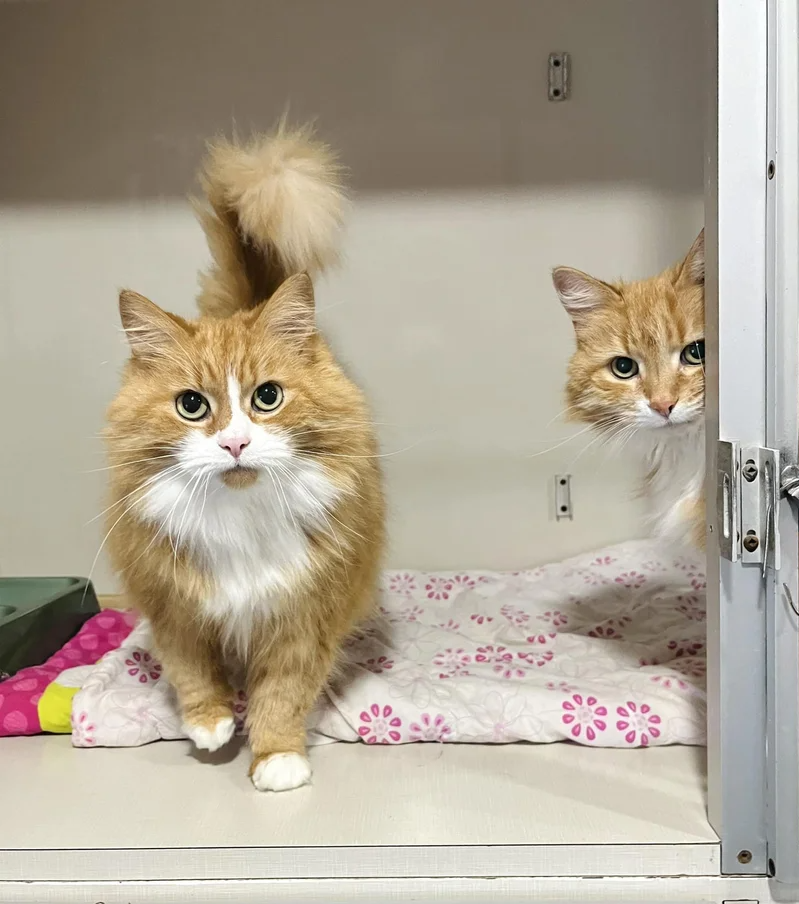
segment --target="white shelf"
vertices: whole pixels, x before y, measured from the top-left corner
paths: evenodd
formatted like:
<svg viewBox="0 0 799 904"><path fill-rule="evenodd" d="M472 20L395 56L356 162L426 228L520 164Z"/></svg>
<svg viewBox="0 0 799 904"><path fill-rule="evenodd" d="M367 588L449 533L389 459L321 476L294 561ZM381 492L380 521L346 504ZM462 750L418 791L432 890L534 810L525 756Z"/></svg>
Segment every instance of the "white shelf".
<svg viewBox="0 0 799 904"><path fill-rule="evenodd" d="M533 746L412 745L390 748L337 744L313 750L314 786L282 795L263 795L253 790L246 775L247 752L238 746L214 761L197 759L186 742L159 743L144 748L75 750L64 736L0 740L0 801L7 818L0 822L0 881L227 879L312 879L462 876L697 876L719 875L719 843L706 818L704 751L692 748L637 750L588 749L564 744Z"/></svg>

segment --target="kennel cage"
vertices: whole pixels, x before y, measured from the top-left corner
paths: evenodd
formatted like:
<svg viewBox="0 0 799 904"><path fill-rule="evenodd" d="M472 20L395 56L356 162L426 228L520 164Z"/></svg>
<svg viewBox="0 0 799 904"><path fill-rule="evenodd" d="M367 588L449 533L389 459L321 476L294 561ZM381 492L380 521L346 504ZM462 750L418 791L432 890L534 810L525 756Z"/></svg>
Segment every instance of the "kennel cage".
<svg viewBox="0 0 799 904"><path fill-rule="evenodd" d="M444 4L370 13L365 4L125 3L110 11L92 0L6 4L1 10L7 160L3 179L2 381L13 423L30 425L30 397L51 385L61 341L91 327L96 301L81 300L90 268L105 293L119 281L117 248L141 261L141 276L161 299L191 296L196 242L155 200L170 176L187 189L198 131L206 135L229 123L229 102L207 81L197 91L198 62L188 57L217 49L213 76L231 67L239 80L258 46L258 30L276 55L259 61L257 98L269 82L285 101L275 36L306 28L319 55L303 63L330 76L343 56L333 39L349 33L354 93L365 110L382 99L370 94L369 68L382 65L373 42L379 24L387 59L405 51L389 82L374 78L375 95L388 84L403 128L388 129L384 145L349 109L348 126L383 151L398 141L397 157L424 158L443 191L424 199L420 217L407 207L416 189L409 165L396 168L393 195L361 232L385 232L399 248L392 273L403 294L461 296L438 316L451 318L455 343L478 355L491 319L471 318L471 333L458 327L464 297L438 268L445 225L484 210L515 259L546 234L559 233L558 255L570 254L569 228L583 254L597 234L580 237L574 210L558 221L557 194L568 194L568 177L581 158L572 149L589 133L603 152L628 149L619 165L633 180L694 140L667 120L647 138L602 145L602 113L580 102L588 62L608 70L592 78L623 101L609 112L613 124L654 104L649 125L709 95L704 187L707 240L708 752L690 748L592 749L565 745L418 745L379 750L337 743L314 751L316 782L311 794L259 797L247 785L242 755L205 769L188 757L184 744L76 752L65 738L39 737L0 740L0 798L7 816L0 831L0 900L99 901L653 900L799 900L799 701L797 699L797 523L792 503L777 491L783 469L796 463L799 395L799 95L797 94L797 0L734 0L705 6L711 22L700 35L695 3ZM479 559L490 568L555 557L622 537L631 507L613 521L612 503L623 483L595 471L593 495L581 505L597 526L546 547L541 537L506 528L492 547L485 531L458 528L462 520L507 524L529 518L523 485L540 474L505 467L510 482L491 501L477 478L492 440L473 446L473 472L455 462L413 464L388 480L402 520L411 504L429 525L419 547L399 550L425 567ZM468 137L499 122L465 113L487 73L454 99L431 80L438 62L466 47L456 73L474 78L481 50L519 50L540 25L536 48L572 50L573 97L549 109L544 75L537 109L549 127L553 116L568 117L550 148L539 133L495 146L483 135L480 156L468 153ZM23 492L37 483L39 456L50 451L2 444L4 566L32 570L43 567L28 524L75 516L74 490ZM514 181L529 163L513 158L524 149L547 157L561 191L540 192L552 229L519 237L520 210L529 203ZM386 282L385 259L363 260L365 245L351 253L355 281L345 287L377 296ZM511 273L461 263L467 279L484 281L482 292L520 293L524 269ZM672 60L682 90L658 94L629 62ZM105 401L97 374L69 354L81 392L74 405L97 413ZM502 172L503 203L495 208L475 191L473 167L488 158ZM430 357L447 361L420 304L408 337ZM451 495L432 503L415 487L423 465L434 470L430 483L448 483ZM425 377L448 381L442 363L425 370L424 354L412 360ZM143 148L174 171L144 174ZM52 412L51 433L68 432L69 407ZM430 124L443 105L463 105L438 131ZM354 366L365 371L382 352L360 347ZM521 347L535 355L541 347L533 319ZM380 164L360 155L366 182L380 180ZM564 345L557 349L551 383L562 383ZM376 333L376 314L359 307L365 333ZM613 35L615 55L595 46L597 35ZM176 119L190 142L158 128ZM421 397L436 388L422 380L405 384ZM121 220L106 219L111 202L125 207ZM638 247L640 273L657 269ZM743 478L741 464L757 465L755 480ZM519 113L510 100L502 112L510 122ZM422 155L414 142L439 136ZM690 207L671 210L683 227ZM59 294L74 306L67 311L52 304ZM498 380L513 375L492 359ZM617 210L615 225L639 208ZM124 182L110 185L111 172L124 171ZM460 160L449 152L460 143L467 149ZM580 209L592 226L590 198Z"/></svg>

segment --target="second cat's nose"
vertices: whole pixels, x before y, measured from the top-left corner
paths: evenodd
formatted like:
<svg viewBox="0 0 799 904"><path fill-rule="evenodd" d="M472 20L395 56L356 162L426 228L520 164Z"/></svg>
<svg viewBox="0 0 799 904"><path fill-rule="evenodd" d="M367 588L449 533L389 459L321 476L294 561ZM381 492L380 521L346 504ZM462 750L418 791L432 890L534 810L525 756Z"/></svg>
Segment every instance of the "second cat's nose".
<svg viewBox="0 0 799 904"><path fill-rule="evenodd" d="M249 439L242 437L233 437L235 438L220 439L219 442L220 447L224 448L232 455L234 459L238 460L242 452L250 443Z"/></svg>
<svg viewBox="0 0 799 904"><path fill-rule="evenodd" d="M649 405L651 409L666 418L669 418L676 405L677 399L659 398L649 400Z"/></svg>

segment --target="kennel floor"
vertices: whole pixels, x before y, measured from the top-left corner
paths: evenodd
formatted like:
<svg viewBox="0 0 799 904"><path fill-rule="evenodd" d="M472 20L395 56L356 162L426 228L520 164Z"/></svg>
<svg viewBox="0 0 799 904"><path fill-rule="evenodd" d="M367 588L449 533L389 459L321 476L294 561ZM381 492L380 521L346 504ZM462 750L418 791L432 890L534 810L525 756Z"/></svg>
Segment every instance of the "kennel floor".
<svg viewBox="0 0 799 904"><path fill-rule="evenodd" d="M300 879L390 877L618 876L706 876L719 874L719 843L706 817L706 755L702 748L594 749L561 743L549 745L455 745L415 744L385 748L341 743L313 749L314 785L280 795L256 793L247 777L248 753L239 743L213 757L199 757L185 740L125 749L74 749L67 737L41 736L0 740L0 798L6 818L0 821L0 881L68 881L160 879Z"/></svg>

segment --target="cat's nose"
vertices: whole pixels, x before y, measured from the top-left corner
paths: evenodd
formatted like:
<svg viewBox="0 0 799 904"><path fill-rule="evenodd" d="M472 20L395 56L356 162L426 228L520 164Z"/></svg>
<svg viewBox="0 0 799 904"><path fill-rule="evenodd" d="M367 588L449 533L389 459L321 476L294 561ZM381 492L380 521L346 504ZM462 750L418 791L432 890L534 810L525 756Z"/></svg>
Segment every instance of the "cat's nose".
<svg viewBox="0 0 799 904"><path fill-rule="evenodd" d="M666 418L669 418L676 405L677 400L668 398L656 398L649 401L649 405L651 409Z"/></svg>
<svg viewBox="0 0 799 904"><path fill-rule="evenodd" d="M219 439L219 445L230 453L234 459L238 460L242 452L250 443L249 439L242 437L235 437L233 438Z"/></svg>

